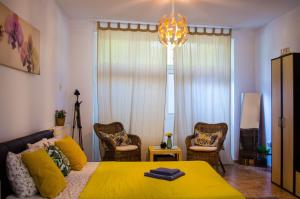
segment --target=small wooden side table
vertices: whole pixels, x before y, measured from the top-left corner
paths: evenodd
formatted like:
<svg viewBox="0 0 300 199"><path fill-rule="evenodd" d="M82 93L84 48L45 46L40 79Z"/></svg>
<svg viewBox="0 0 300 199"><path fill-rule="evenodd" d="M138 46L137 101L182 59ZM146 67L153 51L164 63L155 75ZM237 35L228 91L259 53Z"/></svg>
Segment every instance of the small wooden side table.
<svg viewBox="0 0 300 199"><path fill-rule="evenodd" d="M149 146L149 159L150 161L154 161L154 155L163 155L172 154L176 155L178 161L181 161L182 159L182 151L179 147L175 146L171 149L161 149L160 146Z"/></svg>

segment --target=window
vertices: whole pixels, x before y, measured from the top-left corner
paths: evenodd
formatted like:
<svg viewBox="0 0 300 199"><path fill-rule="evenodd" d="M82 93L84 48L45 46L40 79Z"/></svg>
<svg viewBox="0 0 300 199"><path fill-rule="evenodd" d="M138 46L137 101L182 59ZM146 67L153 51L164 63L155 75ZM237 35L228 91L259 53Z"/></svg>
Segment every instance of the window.
<svg viewBox="0 0 300 199"><path fill-rule="evenodd" d="M175 106L175 102L174 97L175 99L174 74L174 66L173 53L173 49L169 47L168 46L167 53L167 77L166 96L166 101L165 120L165 124L164 131L167 132L174 132L174 118Z"/></svg>
<svg viewBox="0 0 300 199"><path fill-rule="evenodd" d="M170 114L174 114L174 72L173 70L171 71L168 70L167 77L167 104L166 102L167 106L167 113Z"/></svg>

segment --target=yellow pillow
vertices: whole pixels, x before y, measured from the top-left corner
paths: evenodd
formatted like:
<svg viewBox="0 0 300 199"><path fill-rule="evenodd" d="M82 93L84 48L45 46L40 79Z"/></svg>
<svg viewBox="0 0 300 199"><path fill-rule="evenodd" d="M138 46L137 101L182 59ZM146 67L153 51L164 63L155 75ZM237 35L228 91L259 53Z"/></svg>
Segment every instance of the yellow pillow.
<svg viewBox="0 0 300 199"><path fill-rule="evenodd" d="M55 142L55 145L60 148L60 149L63 153L69 159L71 167L73 170L77 170L78 171L82 169L87 162L87 158L83 151L82 151L80 147L71 137L67 136L67 137Z"/></svg>
<svg viewBox="0 0 300 199"><path fill-rule="evenodd" d="M57 196L61 191L63 191L66 186L66 182L62 173L58 167L56 166L54 162L46 152L43 148L33 152L26 152L22 154L22 160L24 164L25 164L29 171L29 172L33 179L37 188L42 196L48 198L53 198Z"/></svg>

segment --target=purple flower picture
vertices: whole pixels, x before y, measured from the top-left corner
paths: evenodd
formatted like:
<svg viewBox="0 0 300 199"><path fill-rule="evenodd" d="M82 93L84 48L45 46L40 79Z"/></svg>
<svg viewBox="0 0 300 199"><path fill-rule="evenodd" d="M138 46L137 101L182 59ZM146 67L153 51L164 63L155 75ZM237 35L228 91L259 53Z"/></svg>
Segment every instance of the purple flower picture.
<svg viewBox="0 0 300 199"><path fill-rule="evenodd" d="M33 46L33 43L31 35L29 35L27 43L25 40L21 48L20 55L23 67L26 67L28 72L32 72L32 71L34 67L36 58L36 54L35 50Z"/></svg>
<svg viewBox="0 0 300 199"><path fill-rule="evenodd" d="M2 39L4 34L4 30L2 25L0 25L0 42L1 40Z"/></svg>
<svg viewBox="0 0 300 199"><path fill-rule="evenodd" d="M0 1L0 61L0 65L26 72L34 74L40 74L40 31L30 24L24 20L17 14L13 12L8 8Z"/></svg>
<svg viewBox="0 0 300 199"><path fill-rule="evenodd" d="M23 42L23 31L21 26L19 22L19 17L15 14L12 15L7 17L4 25L4 29L8 36L8 42L14 50L18 45L18 49L19 48L22 46Z"/></svg>

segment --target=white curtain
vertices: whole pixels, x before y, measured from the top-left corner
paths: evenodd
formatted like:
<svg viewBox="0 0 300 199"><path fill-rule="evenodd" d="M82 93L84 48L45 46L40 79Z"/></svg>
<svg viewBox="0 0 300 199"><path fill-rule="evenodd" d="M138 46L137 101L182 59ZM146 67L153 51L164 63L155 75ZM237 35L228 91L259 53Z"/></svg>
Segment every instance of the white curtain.
<svg viewBox="0 0 300 199"><path fill-rule="evenodd" d="M148 145L159 145L163 135L166 79L166 50L160 43L157 37L157 33L108 30L98 30L98 105L99 123L109 123L115 121L122 122L127 132L140 136L142 143L142 159L145 160Z"/></svg>
<svg viewBox="0 0 300 199"><path fill-rule="evenodd" d="M231 65L230 60L231 36L191 35L186 43L182 47L176 48L174 53L175 77L175 139L180 147L184 150L184 156L186 153L185 138L193 133L193 128L196 123L200 121L210 123L215 123L224 122L228 124L229 130L227 134L224 146L225 146L225 152L221 152L221 158L226 163L231 163L230 146L230 77Z"/></svg>

